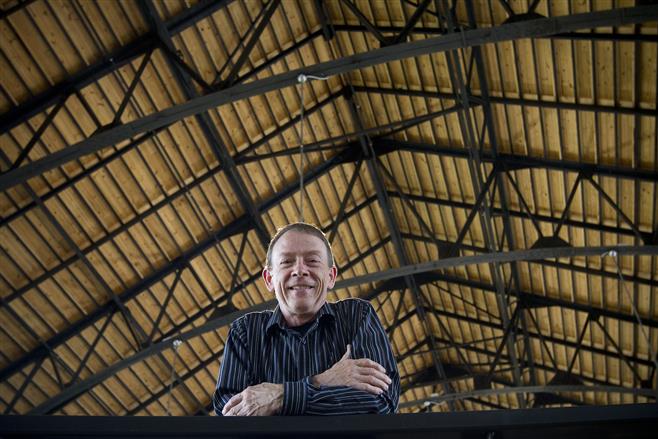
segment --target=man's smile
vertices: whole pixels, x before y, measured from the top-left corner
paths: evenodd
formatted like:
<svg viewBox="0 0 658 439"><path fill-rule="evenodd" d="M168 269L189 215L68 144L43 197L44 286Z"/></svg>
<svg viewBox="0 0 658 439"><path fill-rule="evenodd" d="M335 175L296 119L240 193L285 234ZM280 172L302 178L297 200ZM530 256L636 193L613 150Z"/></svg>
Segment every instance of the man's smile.
<svg viewBox="0 0 658 439"><path fill-rule="evenodd" d="M303 284L299 284L297 285L290 286L289 285L288 290L299 292L303 292L309 290L315 290L315 286L313 285Z"/></svg>

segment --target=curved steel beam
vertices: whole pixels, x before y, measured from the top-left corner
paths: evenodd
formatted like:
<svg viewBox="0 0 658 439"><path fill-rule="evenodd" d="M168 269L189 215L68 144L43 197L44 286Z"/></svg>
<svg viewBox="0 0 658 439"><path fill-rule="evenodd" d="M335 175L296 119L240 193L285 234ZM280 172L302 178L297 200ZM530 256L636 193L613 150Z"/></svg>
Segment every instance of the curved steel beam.
<svg viewBox="0 0 658 439"><path fill-rule="evenodd" d="M658 255L658 245L647 245L637 246L631 245L629 246L567 247L542 248L538 249L517 250L506 252L495 252L437 260L404 266L376 273L353 277L336 283L336 288L344 288L371 282L382 281L402 276L416 274L460 266L483 264L495 262L500 263L507 263L517 261L533 261L552 258L568 258L580 256L603 256L615 254L620 256L633 255Z"/></svg>
<svg viewBox="0 0 658 439"><path fill-rule="evenodd" d="M306 67L208 94L119 126L102 131L83 141L9 172L0 175L0 190L4 191L35 176L80 157L119 143L132 137L222 105L283 88L297 85L299 74L331 76L392 61L456 49L527 38L541 37L588 28L634 24L658 19L658 5L649 5L523 21L494 27L477 29L385 47Z"/></svg>
<svg viewBox="0 0 658 439"><path fill-rule="evenodd" d="M651 398L655 398L655 392L650 389L630 388L618 386L598 386L576 385L547 385L545 386L529 386L507 387L492 389L483 389L464 392L447 394L428 398L424 398L406 402L400 404L398 408L404 408L413 407L421 404L425 405L438 404L445 402L465 399L480 396L487 396L514 393L553 393L555 394L563 392L590 392L631 394Z"/></svg>

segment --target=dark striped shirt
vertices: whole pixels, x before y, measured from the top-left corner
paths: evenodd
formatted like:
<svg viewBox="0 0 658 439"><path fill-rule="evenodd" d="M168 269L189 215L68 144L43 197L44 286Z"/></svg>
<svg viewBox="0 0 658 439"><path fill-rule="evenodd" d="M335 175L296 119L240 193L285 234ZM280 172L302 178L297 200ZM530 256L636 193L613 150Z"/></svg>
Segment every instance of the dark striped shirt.
<svg viewBox="0 0 658 439"><path fill-rule="evenodd" d="M213 400L215 411L220 416L224 406L232 396L249 386L266 382L283 384L284 390L281 415L334 415L376 413L395 413L399 399L400 381L396 363L386 333L370 303L359 299L348 299L334 303L325 303L306 333L302 335L297 331L288 328L278 307L273 311L248 314L236 320L231 326ZM332 387L311 385L311 377L325 371L341 359L351 343L351 359L368 358L382 365L393 382L386 391L380 396L345 386Z"/></svg>

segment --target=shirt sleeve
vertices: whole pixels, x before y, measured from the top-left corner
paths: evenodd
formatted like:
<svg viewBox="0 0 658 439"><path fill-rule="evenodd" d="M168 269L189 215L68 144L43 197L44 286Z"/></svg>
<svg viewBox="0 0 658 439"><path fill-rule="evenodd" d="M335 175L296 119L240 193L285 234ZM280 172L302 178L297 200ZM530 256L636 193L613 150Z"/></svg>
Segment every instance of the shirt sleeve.
<svg viewBox="0 0 658 439"><path fill-rule="evenodd" d="M220 369L216 388L213 397L213 404L216 415L221 416L225 404L230 400L232 396L242 391L249 386L255 384L250 370L248 366L248 351L246 341L246 332L242 321L238 320L231 325L228 336L224 349L224 354Z"/></svg>
<svg viewBox="0 0 658 439"><path fill-rule="evenodd" d="M370 303L363 302L362 319L351 342L352 348L352 358L368 358L383 366L392 382L387 391L380 395L375 395L368 392L345 386L330 387L326 386L317 387L312 384L309 376L299 381L284 383L284 394L281 415L341 415L375 413L382 414L394 413L398 405L400 389L400 379L396 362L387 335Z"/></svg>

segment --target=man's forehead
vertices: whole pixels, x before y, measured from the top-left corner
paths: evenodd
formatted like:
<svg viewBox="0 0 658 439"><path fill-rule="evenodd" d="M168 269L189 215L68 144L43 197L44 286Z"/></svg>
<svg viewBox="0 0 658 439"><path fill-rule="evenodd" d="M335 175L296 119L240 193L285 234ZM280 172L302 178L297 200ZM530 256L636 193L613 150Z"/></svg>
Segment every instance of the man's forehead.
<svg viewBox="0 0 658 439"><path fill-rule="evenodd" d="M273 252L281 253L294 251L315 252L322 253L324 249L325 245L322 239L312 234L294 230L290 230L281 236L274 245Z"/></svg>

